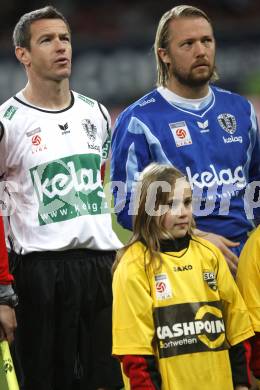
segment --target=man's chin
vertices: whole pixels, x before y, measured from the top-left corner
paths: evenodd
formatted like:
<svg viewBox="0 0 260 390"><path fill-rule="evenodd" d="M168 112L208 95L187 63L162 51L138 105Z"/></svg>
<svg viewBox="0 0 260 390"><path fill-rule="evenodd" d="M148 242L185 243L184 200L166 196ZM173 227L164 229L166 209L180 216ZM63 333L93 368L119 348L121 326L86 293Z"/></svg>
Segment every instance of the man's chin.
<svg viewBox="0 0 260 390"><path fill-rule="evenodd" d="M187 81L187 85L189 85L191 87L202 87L209 83L209 82L211 78L212 77L201 77L199 78L193 78Z"/></svg>
<svg viewBox="0 0 260 390"><path fill-rule="evenodd" d="M210 80L212 76L212 74L208 72L204 72L204 74L193 74L188 77L179 77L181 76L176 77L181 84L193 88L202 87L209 83Z"/></svg>
<svg viewBox="0 0 260 390"><path fill-rule="evenodd" d="M206 71L206 70L204 71L199 73L192 76L189 80L190 84L196 86L202 86L208 83L210 80L212 76L212 72Z"/></svg>
<svg viewBox="0 0 260 390"><path fill-rule="evenodd" d="M56 77L57 81L61 81L65 79L68 79L71 75L71 71L69 70L65 70L58 72L56 75Z"/></svg>

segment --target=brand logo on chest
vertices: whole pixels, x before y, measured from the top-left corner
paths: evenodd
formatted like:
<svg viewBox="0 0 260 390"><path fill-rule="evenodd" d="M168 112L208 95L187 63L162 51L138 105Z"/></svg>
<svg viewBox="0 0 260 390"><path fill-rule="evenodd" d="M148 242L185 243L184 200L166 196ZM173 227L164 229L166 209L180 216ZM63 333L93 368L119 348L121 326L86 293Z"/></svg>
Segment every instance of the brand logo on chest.
<svg viewBox="0 0 260 390"><path fill-rule="evenodd" d="M209 132L209 127L208 129L209 123L209 121L207 120L203 122L201 122L197 121L197 124L200 130L200 133L204 133Z"/></svg>
<svg viewBox="0 0 260 390"><path fill-rule="evenodd" d="M173 268L174 272L179 272L192 270L192 268L193 268L191 264L187 264L189 265L178 266L174 266Z"/></svg>
<svg viewBox="0 0 260 390"><path fill-rule="evenodd" d="M58 124L59 127L61 131L62 136L63 135L65 135L70 133L70 131L68 127L68 123L66 123L62 125Z"/></svg>

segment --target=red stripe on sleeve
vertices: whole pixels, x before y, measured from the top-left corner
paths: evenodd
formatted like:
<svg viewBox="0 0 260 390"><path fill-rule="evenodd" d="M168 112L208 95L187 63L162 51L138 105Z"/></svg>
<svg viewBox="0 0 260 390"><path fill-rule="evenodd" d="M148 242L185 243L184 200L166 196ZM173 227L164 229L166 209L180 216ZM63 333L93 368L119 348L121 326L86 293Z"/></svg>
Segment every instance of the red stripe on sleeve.
<svg viewBox="0 0 260 390"><path fill-rule="evenodd" d="M148 368L148 364L144 356L128 355L124 355L126 356L119 357L123 365L123 370L125 374L130 380L131 390L157 390L153 382Z"/></svg>
<svg viewBox="0 0 260 390"><path fill-rule="evenodd" d="M0 215L0 284L9 284L13 281L13 277L9 272L8 257L5 243L4 230L2 218Z"/></svg>
<svg viewBox="0 0 260 390"><path fill-rule="evenodd" d="M246 368L248 377L248 381L251 386L251 379L250 368L251 352L251 346L249 340L244 340L243 343L245 350L246 364Z"/></svg>
<svg viewBox="0 0 260 390"><path fill-rule="evenodd" d="M253 372L255 377L260 378L260 333L258 332L257 332L254 337L250 339L252 351L251 362L251 368Z"/></svg>
<svg viewBox="0 0 260 390"><path fill-rule="evenodd" d="M101 177L102 183L103 183L105 176L106 165L104 162L101 167Z"/></svg>

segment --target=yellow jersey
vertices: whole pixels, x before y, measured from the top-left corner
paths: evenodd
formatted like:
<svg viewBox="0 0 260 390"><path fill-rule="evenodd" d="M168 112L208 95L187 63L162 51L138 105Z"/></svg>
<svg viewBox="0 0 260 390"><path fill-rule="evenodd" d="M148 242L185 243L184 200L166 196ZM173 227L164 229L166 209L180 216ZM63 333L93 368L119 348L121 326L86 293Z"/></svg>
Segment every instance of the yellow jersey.
<svg viewBox="0 0 260 390"><path fill-rule="evenodd" d="M220 390L233 390L232 375L230 365L228 349L230 345L234 345L254 335L246 307L222 254L216 247L207 241L193 236L189 242L187 247L177 252L162 252L162 265L160 270L155 272L146 266L149 255L146 247L140 242L133 244L123 256L115 272L113 280L113 355L155 355L162 380L162 390L199 390L203 389ZM124 377L126 389L130 389L128 378Z"/></svg>
<svg viewBox="0 0 260 390"><path fill-rule="evenodd" d="M260 257L260 226L251 234L251 235L247 241L241 253L239 261L237 276L237 282L238 286L248 308L253 327L255 332L260 332Z"/></svg>

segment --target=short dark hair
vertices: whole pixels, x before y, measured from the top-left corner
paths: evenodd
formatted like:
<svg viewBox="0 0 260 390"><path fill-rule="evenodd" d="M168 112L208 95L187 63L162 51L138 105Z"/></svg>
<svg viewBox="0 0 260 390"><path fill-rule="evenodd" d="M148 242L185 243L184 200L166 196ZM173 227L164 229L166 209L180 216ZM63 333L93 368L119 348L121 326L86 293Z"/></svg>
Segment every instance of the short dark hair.
<svg viewBox="0 0 260 390"><path fill-rule="evenodd" d="M13 33L13 42L15 47L19 46L25 48L30 49L30 45L31 33L30 29L32 22L43 19L60 19L64 21L68 28L70 33L70 27L66 19L61 12L58 11L55 7L51 6L47 6L42 8L32 11L23 15L18 22L15 27Z"/></svg>

